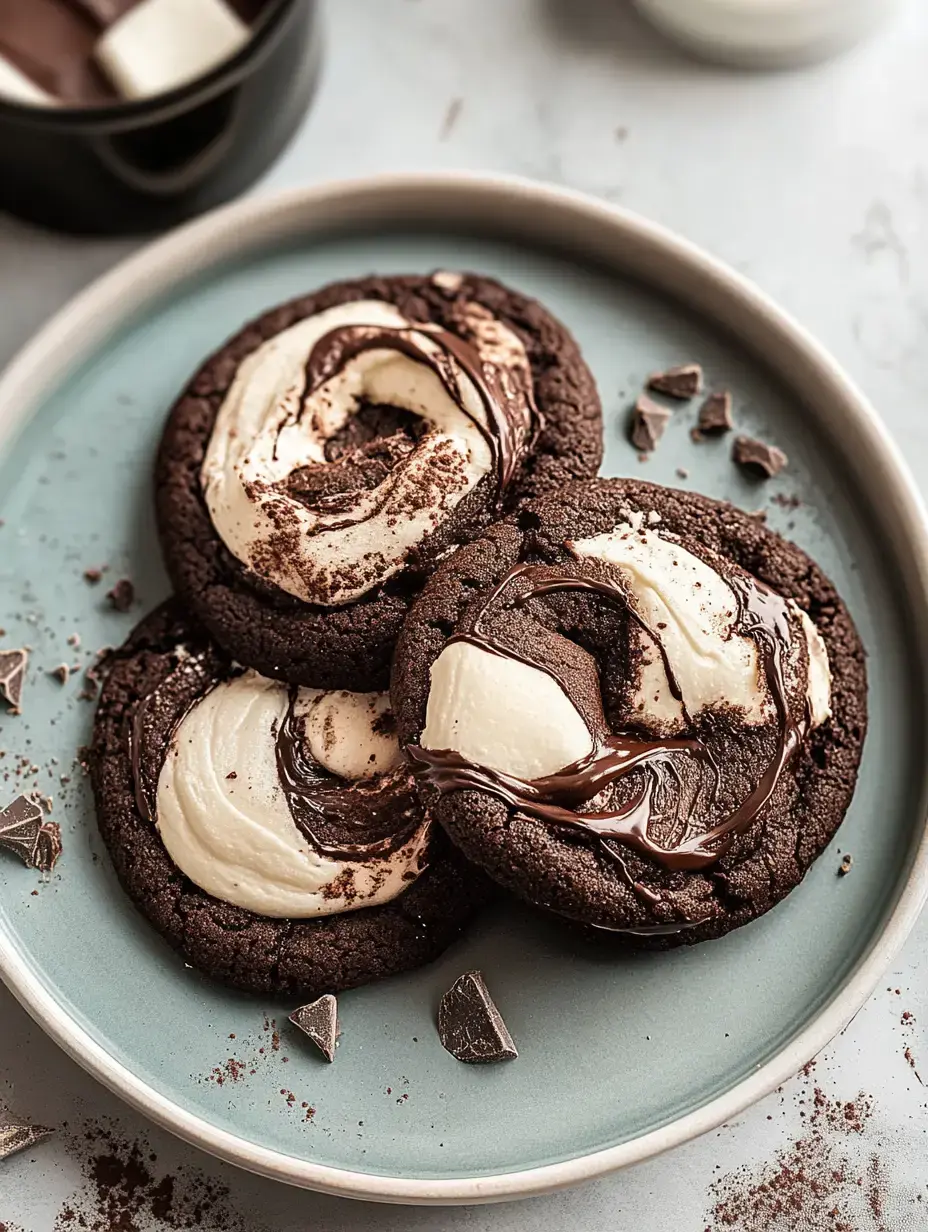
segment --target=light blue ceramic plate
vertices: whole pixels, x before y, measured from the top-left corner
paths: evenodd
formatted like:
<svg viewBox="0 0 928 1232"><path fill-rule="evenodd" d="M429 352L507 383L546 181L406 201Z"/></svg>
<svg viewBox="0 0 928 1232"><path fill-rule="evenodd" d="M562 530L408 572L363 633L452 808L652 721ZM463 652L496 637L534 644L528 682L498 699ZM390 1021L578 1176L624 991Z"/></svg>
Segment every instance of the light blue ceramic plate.
<svg viewBox="0 0 928 1232"><path fill-rule="evenodd" d="M816 344L741 279L656 227L578 196L517 182L431 176L343 185L234 206L157 243L78 298L34 342L0 381L0 645L33 647L23 717L0 717L1 770L24 756L54 800L66 844L58 875L45 887L11 858L0 861L0 969L12 989L53 1036L99 1078L168 1127L219 1155L285 1180L343 1193L410 1201L471 1201L538 1192L644 1157L715 1125L797 1070L860 1006L916 916L925 889L924 814L926 562L924 521L908 480L872 412ZM186 969L141 920L119 889L97 835L87 785L72 761L91 730L92 707L45 672L81 656L66 641L76 631L87 650L122 640L131 623L82 580L82 569L106 562L112 578L131 576L147 611L168 592L152 528L150 471L165 410L200 359L253 314L331 279L436 267L482 269L541 299L574 330L599 381L606 410L606 474L639 474L759 508L822 562L848 601L869 652L872 722L856 797L840 835L797 891L769 916L723 940L666 955L606 959L564 932L510 907L486 917L465 940L429 969L341 997L342 1041L335 1065L326 1066L288 1030L276 1052L264 1015L285 1023L288 1006L227 992ZM690 411L678 411L657 454L643 467L623 437L627 406L650 371L695 357L712 383L733 388L738 422L787 449L790 469L768 485L753 485L735 473L725 441L693 445ZM461 971L481 967L521 1050L518 1062L492 1068L461 1066L440 1048L433 1022L438 996ZM854 853L853 875L838 878L839 848ZM773 502L795 496L803 503L791 510Z"/></svg>

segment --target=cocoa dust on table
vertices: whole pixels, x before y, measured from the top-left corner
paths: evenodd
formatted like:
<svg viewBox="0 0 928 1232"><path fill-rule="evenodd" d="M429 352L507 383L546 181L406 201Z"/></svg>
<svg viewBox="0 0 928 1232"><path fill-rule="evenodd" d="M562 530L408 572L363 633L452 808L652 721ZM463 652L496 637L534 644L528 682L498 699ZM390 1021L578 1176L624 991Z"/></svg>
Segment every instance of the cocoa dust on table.
<svg viewBox="0 0 928 1232"><path fill-rule="evenodd" d="M744 1166L722 1175L710 1188L706 1232L832 1232L892 1232L884 1217L885 1174L882 1160L876 1149L863 1153L849 1149L852 1138L866 1135L873 1108L873 1098L861 1091L854 1100L831 1099L813 1079L814 1062L806 1066L799 1077L800 1093L795 1096L804 1125L802 1134L776 1151L772 1159L756 1167Z"/></svg>
<svg viewBox="0 0 928 1232"><path fill-rule="evenodd" d="M168 1172L158 1165L158 1159L145 1139L126 1137L116 1122L91 1120L69 1132L64 1128L68 1154L79 1162L82 1178L77 1190L62 1202L55 1218L53 1232L149 1232L154 1227L170 1230L200 1229L204 1232L255 1232L230 1202L228 1189L187 1164ZM22 1232L13 1224L0 1224L0 1232Z"/></svg>

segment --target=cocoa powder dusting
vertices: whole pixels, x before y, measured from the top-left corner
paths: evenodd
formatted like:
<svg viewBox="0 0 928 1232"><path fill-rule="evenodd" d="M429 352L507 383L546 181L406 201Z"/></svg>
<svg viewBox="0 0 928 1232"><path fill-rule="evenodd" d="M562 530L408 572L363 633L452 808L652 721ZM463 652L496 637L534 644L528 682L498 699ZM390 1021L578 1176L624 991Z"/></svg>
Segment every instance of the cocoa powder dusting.
<svg viewBox="0 0 928 1232"><path fill-rule="evenodd" d="M758 1166L743 1166L723 1175L711 1185L705 1232L852 1232L891 1232L883 1214L886 1180L880 1156L872 1151L862 1169L859 1153L848 1150L848 1138L866 1133L873 1107L872 1098L862 1092L853 1100L830 1099L818 1084L808 1091L814 1064L808 1064L800 1074L806 1085L797 1100L804 1123L803 1134L777 1151L772 1160Z"/></svg>
<svg viewBox="0 0 928 1232"><path fill-rule="evenodd" d="M187 1164L165 1174L148 1143L141 1139L126 1139L116 1122L89 1121L68 1139L68 1153L79 1161L83 1178L77 1190L62 1203L53 1226L55 1232L145 1232L154 1225L173 1230L198 1228L206 1232L252 1232L241 1215L230 1202L228 1189Z"/></svg>

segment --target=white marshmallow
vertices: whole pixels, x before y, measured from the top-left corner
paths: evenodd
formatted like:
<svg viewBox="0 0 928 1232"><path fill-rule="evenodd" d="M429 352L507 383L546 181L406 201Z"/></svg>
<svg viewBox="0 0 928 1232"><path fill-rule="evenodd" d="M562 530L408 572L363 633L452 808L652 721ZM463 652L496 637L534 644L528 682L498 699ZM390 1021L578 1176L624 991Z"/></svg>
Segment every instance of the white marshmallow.
<svg viewBox="0 0 928 1232"><path fill-rule="evenodd" d="M4 57L0 55L0 98L33 106L58 106L58 100L46 92Z"/></svg>
<svg viewBox="0 0 928 1232"><path fill-rule="evenodd" d="M202 76L237 53L249 40L252 32L222 0L141 0L138 4L106 30L96 44L94 56L121 96L130 99L138 99L169 91Z"/></svg>

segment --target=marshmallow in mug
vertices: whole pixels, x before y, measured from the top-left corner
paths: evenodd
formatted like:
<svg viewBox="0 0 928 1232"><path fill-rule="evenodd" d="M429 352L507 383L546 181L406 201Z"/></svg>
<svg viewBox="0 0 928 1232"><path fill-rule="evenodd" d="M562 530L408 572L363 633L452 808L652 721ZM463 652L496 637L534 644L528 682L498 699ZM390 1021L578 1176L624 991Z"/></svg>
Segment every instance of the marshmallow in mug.
<svg viewBox="0 0 928 1232"><path fill-rule="evenodd" d="M31 106L51 106L108 102L107 82L113 91L112 101L139 99L170 91L206 74L243 48L252 34L249 27L224 0L116 0L110 5L88 0L74 8L62 0L20 0L0 11L0 97Z"/></svg>

